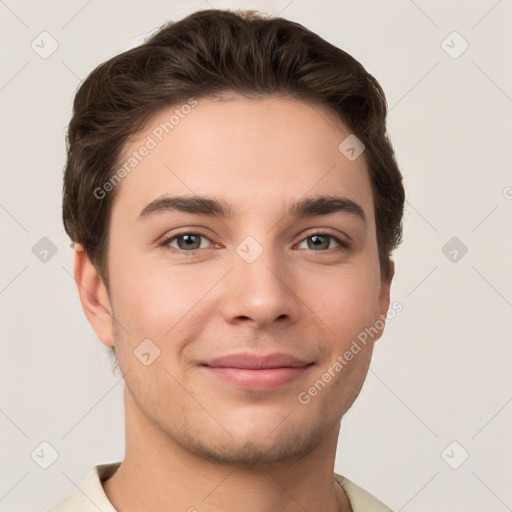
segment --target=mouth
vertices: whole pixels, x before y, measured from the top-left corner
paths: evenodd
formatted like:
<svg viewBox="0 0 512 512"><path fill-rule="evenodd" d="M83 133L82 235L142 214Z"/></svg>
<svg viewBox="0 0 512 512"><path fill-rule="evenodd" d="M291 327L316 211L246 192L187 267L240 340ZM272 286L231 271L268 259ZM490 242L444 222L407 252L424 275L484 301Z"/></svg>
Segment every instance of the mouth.
<svg viewBox="0 0 512 512"><path fill-rule="evenodd" d="M200 365L212 376L239 388L258 391L267 391L279 388L305 375L315 363L301 359L290 354L278 353L263 356L249 353L238 353L213 359Z"/></svg>

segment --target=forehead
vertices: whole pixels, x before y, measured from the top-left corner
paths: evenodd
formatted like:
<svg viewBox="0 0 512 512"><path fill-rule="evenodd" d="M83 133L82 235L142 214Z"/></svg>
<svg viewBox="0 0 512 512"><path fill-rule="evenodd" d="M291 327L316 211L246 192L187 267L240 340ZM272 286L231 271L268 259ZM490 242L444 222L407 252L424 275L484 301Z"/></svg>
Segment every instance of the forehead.
<svg viewBox="0 0 512 512"><path fill-rule="evenodd" d="M222 198L235 206L238 213L255 207L268 212L274 204L281 209L288 203L308 195L339 193L362 204L368 217L372 217L372 202L371 187L364 153L354 160L349 160L339 147L352 133L335 113L325 106L289 98L273 97L250 99L237 96L225 97L217 99L209 98L189 101L160 110L139 134L125 145L119 162L127 171L118 186L114 210L122 210L122 215L134 220L147 203L162 195L205 195Z"/></svg>

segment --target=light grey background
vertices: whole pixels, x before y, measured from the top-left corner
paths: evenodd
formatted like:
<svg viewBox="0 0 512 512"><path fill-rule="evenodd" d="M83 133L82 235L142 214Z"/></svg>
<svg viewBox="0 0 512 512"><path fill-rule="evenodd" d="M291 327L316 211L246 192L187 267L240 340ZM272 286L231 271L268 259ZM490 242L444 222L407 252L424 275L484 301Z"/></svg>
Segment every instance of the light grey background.
<svg viewBox="0 0 512 512"><path fill-rule="evenodd" d="M335 468L398 511L512 511L512 269L512 70L512 1L373 0L369 1L292 0L231 2L217 0L176 2L157 0L134 2L88 0L50 1L0 0L1 67L0 74L1 136L2 140L0 206L1 241L0 292L2 347L0 361L0 428L1 436L0 511L42 512L72 492L94 465L123 459L124 443L122 380L112 372L106 352L83 315L73 279L73 253L61 223L61 187L65 153L64 136L76 87L98 63L134 45L168 18L180 18L194 10L212 7L252 8L298 21L356 57L382 83L390 109L388 128L405 181L407 197L403 244L395 254L396 272L391 297L405 308L386 327L385 334L377 344L368 378L357 402L344 418ZM50 454L44 440L58 452L58 459L47 469L41 468L34 453ZM56 245L57 254L37 252L43 236ZM455 246L442 249L454 236L469 249L465 255ZM40 54L50 50L53 38L59 47L45 59Z"/></svg>

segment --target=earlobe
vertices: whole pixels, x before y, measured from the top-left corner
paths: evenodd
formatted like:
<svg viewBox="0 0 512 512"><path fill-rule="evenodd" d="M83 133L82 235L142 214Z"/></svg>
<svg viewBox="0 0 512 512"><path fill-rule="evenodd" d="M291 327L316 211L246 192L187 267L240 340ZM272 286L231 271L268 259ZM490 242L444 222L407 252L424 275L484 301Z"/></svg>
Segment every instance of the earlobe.
<svg viewBox="0 0 512 512"><path fill-rule="evenodd" d="M104 284L99 274L81 244L76 244L74 258L74 273L76 285L83 310L89 322L99 338L106 346L113 347L115 344L113 333L112 310L109 298Z"/></svg>

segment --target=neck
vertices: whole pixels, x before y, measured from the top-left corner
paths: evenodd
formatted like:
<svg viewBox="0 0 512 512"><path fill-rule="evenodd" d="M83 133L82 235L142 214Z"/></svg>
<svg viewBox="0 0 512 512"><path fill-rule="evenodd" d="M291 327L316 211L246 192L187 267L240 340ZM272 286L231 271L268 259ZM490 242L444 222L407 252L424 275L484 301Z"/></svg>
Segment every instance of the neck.
<svg viewBox="0 0 512 512"><path fill-rule="evenodd" d="M102 484L108 498L118 512L168 512L170 504L173 510L200 512L207 510L213 512L233 512L249 508L256 512L268 512L279 510L290 512L302 512L306 510L322 510L326 512L351 512L350 503L342 488L334 480L334 462L340 424L335 425L315 448L310 453L298 460L273 464L244 467L218 463L190 452L149 421L141 412L125 387L125 407L126 439L125 458L116 473Z"/></svg>

